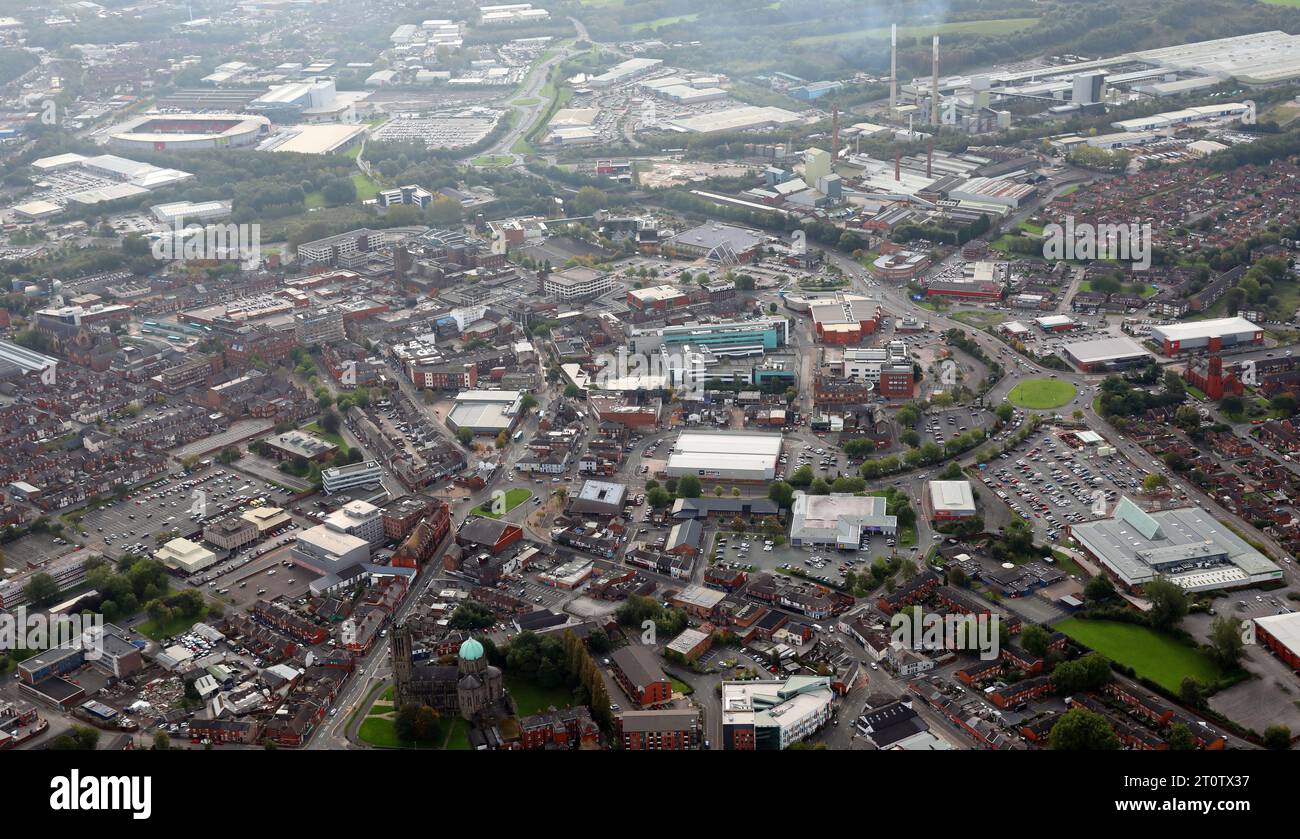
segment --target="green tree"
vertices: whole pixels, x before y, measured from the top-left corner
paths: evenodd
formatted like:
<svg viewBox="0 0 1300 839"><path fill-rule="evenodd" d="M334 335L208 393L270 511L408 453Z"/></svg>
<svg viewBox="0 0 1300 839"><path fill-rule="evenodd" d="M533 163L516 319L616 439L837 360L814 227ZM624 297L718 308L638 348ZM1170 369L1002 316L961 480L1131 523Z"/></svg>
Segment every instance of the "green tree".
<svg viewBox="0 0 1300 839"><path fill-rule="evenodd" d="M1020 632L1019 645L1029 652L1040 657L1046 657L1051 639L1051 633L1041 626L1036 624L1028 624Z"/></svg>
<svg viewBox="0 0 1300 839"><path fill-rule="evenodd" d="M1060 717L1049 733L1049 742L1051 749L1059 751L1087 751L1118 750L1121 744L1107 720L1101 715L1085 708L1077 707L1069 710Z"/></svg>
<svg viewBox="0 0 1300 839"><path fill-rule="evenodd" d="M1266 728L1263 736L1263 740L1265 747L1274 750L1285 750L1290 748L1291 732L1288 726L1279 724L1270 726Z"/></svg>
<svg viewBox="0 0 1300 839"><path fill-rule="evenodd" d="M45 572L41 572L33 575L24 588L24 592L30 604L37 609L42 609L55 603L60 592L59 585L51 575Z"/></svg>
<svg viewBox="0 0 1300 839"><path fill-rule="evenodd" d="M792 503L794 490L790 484L783 481L774 481L769 486L769 493L768 497L777 504L780 508L785 509L790 507Z"/></svg>
<svg viewBox="0 0 1300 839"><path fill-rule="evenodd" d="M676 491L678 496L684 498L700 498L702 488L698 477L691 475L685 475L680 478L678 482Z"/></svg>
<svg viewBox="0 0 1300 839"><path fill-rule="evenodd" d="M1225 669L1231 670L1238 666L1244 650L1244 644L1238 622L1230 616L1224 615L1215 618L1211 625L1209 640L1210 655Z"/></svg>
<svg viewBox="0 0 1300 839"><path fill-rule="evenodd" d="M1191 731L1185 723L1175 723L1170 728L1166 738L1168 744L1171 750L1194 750L1196 746L1195 740Z"/></svg>
<svg viewBox="0 0 1300 839"><path fill-rule="evenodd" d="M1148 614L1148 619L1152 627L1163 630L1170 629L1178 625L1187 613L1189 605L1186 590L1174 583L1162 578L1157 578L1144 586L1143 591L1144 597L1153 605Z"/></svg>
<svg viewBox="0 0 1300 839"><path fill-rule="evenodd" d="M1077 659L1060 663L1053 673L1053 679L1058 692L1066 696L1083 691L1098 690L1108 683L1112 678L1109 660L1097 653L1091 653Z"/></svg>

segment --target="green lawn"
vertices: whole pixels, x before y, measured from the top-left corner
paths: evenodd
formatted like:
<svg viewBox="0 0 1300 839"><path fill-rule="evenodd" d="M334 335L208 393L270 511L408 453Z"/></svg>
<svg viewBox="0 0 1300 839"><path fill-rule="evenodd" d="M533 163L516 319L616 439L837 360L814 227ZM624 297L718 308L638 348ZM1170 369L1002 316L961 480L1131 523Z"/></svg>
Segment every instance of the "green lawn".
<svg viewBox="0 0 1300 839"><path fill-rule="evenodd" d="M396 734L394 717L396 708L393 702L394 690L390 685L373 703L367 710L367 715L358 729L357 734L362 741L378 747L400 749L437 749L441 737L415 742L402 741ZM439 733L447 731L446 722L439 720ZM454 722L464 722L458 719Z"/></svg>
<svg viewBox="0 0 1300 839"><path fill-rule="evenodd" d="M650 21L645 21L635 24L631 28L632 33L648 29L656 29L660 27L683 22L695 22L700 16L699 12L681 15L661 17Z"/></svg>
<svg viewBox="0 0 1300 839"><path fill-rule="evenodd" d="M160 625L151 619L144 622L136 627L137 631L153 640L158 641L165 637L172 636L188 631L196 621L203 619L201 615L188 617L177 616L165 623Z"/></svg>
<svg viewBox="0 0 1300 839"><path fill-rule="evenodd" d="M352 179L356 189L358 202L372 199L376 197L380 190L380 186L364 174L358 172L353 175Z"/></svg>
<svg viewBox="0 0 1300 839"><path fill-rule="evenodd" d="M326 432L316 421L304 426L303 430L330 442L337 446L342 454L346 455L350 449L340 434Z"/></svg>
<svg viewBox="0 0 1300 839"><path fill-rule="evenodd" d="M522 717L542 712L553 706L558 709L569 708L573 703L573 698L570 692L562 686L550 689L544 688L522 678L507 673L505 677L506 686L516 706L518 715Z"/></svg>
<svg viewBox="0 0 1300 839"><path fill-rule="evenodd" d="M1068 404L1077 394L1076 387L1068 382L1052 379L1030 379L1021 382L1008 393L1008 401L1021 408L1041 410L1055 408Z"/></svg>
<svg viewBox="0 0 1300 839"><path fill-rule="evenodd" d="M1149 298L1155 296L1158 292L1156 288L1148 284L1144 284L1138 293L1142 298ZM1078 292L1090 292L1093 290L1091 281L1080 281L1078 288ZM1129 292L1126 288L1125 293Z"/></svg>
<svg viewBox="0 0 1300 839"><path fill-rule="evenodd" d="M1002 323L1006 316L995 311L977 311L961 311L953 313L949 316L953 319L980 329L987 329Z"/></svg>
<svg viewBox="0 0 1300 839"><path fill-rule="evenodd" d="M504 499L505 509L499 513L492 511L492 501L486 502L473 510L472 514L490 518L498 518L514 509L532 497L532 492L526 488L516 487L506 491Z"/></svg>
<svg viewBox="0 0 1300 839"><path fill-rule="evenodd" d="M670 676L670 680L673 691L681 694L684 696L689 696L695 691L691 686L680 680L675 677Z"/></svg>
<svg viewBox="0 0 1300 839"><path fill-rule="evenodd" d="M499 167L508 165L514 161L514 157L507 155L483 155L473 159L471 162L474 166L485 168Z"/></svg>
<svg viewBox="0 0 1300 839"><path fill-rule="evenodd" d="M897 33L901 37L929 38L935 35L963 33L1002 35L1030 27L1039 21L1037 17L1018 17L975 21L957 22L924 26L900 26ZM798 38L792 44L797 47L820 46L844 40L859 41L865 39L889 37L890 29L886 26Z"/></svg>
<svg viewBox="0 0 1300 839"><path fill-rule="evenodd" d="M1205 683L1216 681L1222 675L1215 663L1197 649L1143 626L1119 622L1088 620L1069 618L1052 625L1054 629L1061 631L1077 642L1117 662L1132 668L1138 675L1147 678L1173 692L1178 692L1184 677L1191 676Z"/></svg>
<svg viewBox="0 0 1300 839"><path fill-rule="evenodd" d="M461 718L456 718L452 723L447 733L446 739L443 745L444 750L470 750L469 733L469 723Z"/></svg>

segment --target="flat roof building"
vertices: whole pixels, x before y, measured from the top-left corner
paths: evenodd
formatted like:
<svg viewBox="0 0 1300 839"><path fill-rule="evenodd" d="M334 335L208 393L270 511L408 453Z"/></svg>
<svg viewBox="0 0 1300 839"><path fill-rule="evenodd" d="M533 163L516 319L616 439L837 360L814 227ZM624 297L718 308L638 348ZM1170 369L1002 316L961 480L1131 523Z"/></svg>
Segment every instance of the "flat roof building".
<svg viewBox="0 0 1300 839"><path fill-rule="evenodd" d="M930 502L933 518L939 520L969 518L975 516L977 511L971 482L964 480L954 481L929 481Z"/></svg>
<svg viewBox="0 0 1300 839"><path fill-rule="evenodd" d="M782 750L814 733L829 721L835 694L827 677L796 676L786 680L760 680L722 683L721 703L722 707L723 748L729 750Z"/></svg>
<svg viewBox="0 0 1300 839"><path fill-rule="evenodd" d="M473 390L460 392L454 399L454 406L446 417L446 425L454 431L466 428L477 434L496 434L511 429L519 417L523 394L519 391L507 391Z"/></svg>
<svg viewBox="0 0 1300 839"><path fill-rule="evenodd" d="M169 568L177 569L186 574L192 574L210 566L217 561L217 554L187 539L175 538L166 543L153 557Z"/></svg>
<svg viewBox="0 0 1300 839"><path fill-rule="evenodd" d="M1127 336L1086 341L1063 344L1063 351L1067 358L1082 370L1088 372L1124 369L1144 362L1153 357L1150 353Z"/></svg>
<svg viewBox="0 0 1300 839"><path fill-rule="evenodd" d="M1127 497L1122 497L1108 518L1068 526L1070 534L1088 554L1099 561L1128 587L1138 587L1162 576L1189 591L1203 591L1259 584L1283 578L1281 569L1204 509L1194 506L1147 513Z"/></svg>
<svg viewBox="0 0 1300 839"><path fill-rule="evenodd" d="M1160 344L1162 352L1167 355L1174 355L1181 352L1204 351L1214 353L1224 348L1248 344L1263 344L1264 330L1247 319L1238 316L1152 327L1151 334L1153 340Z"/></svg>
<svg viewBox="0 0 1300 839"><path fill-rule="evenodd" d="M777 461L781 452L782 436L778 434L732 431L714 432L687 431L680 434L669 457L666 472L673 477L691 475L707 480L770 481L775 478Z"/></svg>
<svg viewBox="0 0 1300 839"><path fill-rule="evenodd" d="M832 545L841 549L858 549L864 533L881 533L892 536L896 533L897 517L886 513L887 503L884 497L833 493L829 495L813 495L800 491L795 493L792 508L790 539L792 545Z"/></svg>

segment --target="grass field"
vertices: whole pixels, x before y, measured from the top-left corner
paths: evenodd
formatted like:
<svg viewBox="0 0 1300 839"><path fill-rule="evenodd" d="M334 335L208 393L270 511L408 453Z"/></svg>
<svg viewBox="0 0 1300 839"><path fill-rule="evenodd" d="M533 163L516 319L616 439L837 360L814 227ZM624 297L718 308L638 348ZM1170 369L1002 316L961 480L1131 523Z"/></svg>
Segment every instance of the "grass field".
<svg viewBox="0 0 1300 839"><path fill-rule="evenodd" d="M1178 691L1184 677L1191 676L1203 682L1213 682L1222 675L1215 663L1198 650L1143 626L1126 623L1069 618L1053 625L1054 629L1061 631L1077 642L1119 663L1130 667L1140 676L1150 679L1168 690Z"/></svg>
<svg viewBox="0 0 1300 839"><path fill-rule="evenodd" d="M440 720L438 736L424 741L410 742L401 740L397 735L395 729L395 720L396 708L393 701L394 691L390 685L373 703L367 711L367 715L357 730L357 736L363 741L378 747L401 749L434 749L438 747L443 735L447 730L446 723ZM455 722L464 722L459 719Z"/></svg>
<svg viewBox="0 0 1300 839"><path fill-rule="evenodd" d="M663 17L653 20L640 22L635 24L631 27L631 31L635 32L650 29L656 29L659 27L684 22L693 22L699 18L699 13L693 13L691 14Z"/></svg>
<svg viewBox="0 0 1300 839"><path fill-rule="evenodd" d="M532 497L532 492L525 488L516 487L506 490L504 500L505 509L499 512L492 512L492 502L486 502L473 510L472 514L490 518L498 518L514 509Z"/></svg>
<svg viewBox="0 0 1300 839"><path fill-rule="evenodd" d="M483 155L473 159L471 162L474 166L485 168L499 167L508 165L514 161L514 158L508 155Z"/></svg>
<svg viewBox="0 0 1300 839"><path fill-rule="evenodd" d="M167 622L160 625L151 619L140 624L136 627L136 631L155 641L160 640L165 637L172 636L188 631L203 615L186 617L178 616Z"/></svg>
<svg viewBox="0 0 1300 839"><path fill-rule="evenodd" d="M961 311L950 314L951 319L982 329L992 328L1006 319L1004 315L994 311L984 311L975 310L971 311Z"/></svg>
<svg viewBox="0 0 1300 839"><path fill-rule="evenodd" d="M542 712L554 705L558 710L572 706L573 697L570 692L563 687L547 689L519 677L507 674L505 678L507 688L515 703L519 717L526 716Z"/></svg>
<svg viewBox="0 0 1300 839"><path fill-rule="evenodd" d="M358 172L352 175L352 179L356 189L358 202L369 200L375 198L378 194L381 186L365 175Z"/></svg>
<svg viewBox="0 0 1300 839"><path fill-rule="evenodd" d="M957 22L925 26L900 26L897 33L901 37L928 38L932 36L957 33L1003 35L1032 26L1038 22L1037 17L1020 17L975 21ZM797 47L823 45L845 40L858 40L874 38L887 38L891 32L887 26L798 38L792 43Z"/></svg>
<svg viewBox="0 0 1300 839"><path fill-rule="evenodd" d="M1029 409L1047 409L1056 408L1067 404L1078 394L1075 386L1067 382L1050 379L1031 379L1020 382L1008 395L1008 401L1019 407Z"/></svg>
<svg viewBox="0 0 1300 839"><path fill-rule="evenodd" d="M341 453L345 455L351 450L344 439L340 434L326 432L317 422L313 422L303 427L303 430L328 441L338 447Z"/></svg>

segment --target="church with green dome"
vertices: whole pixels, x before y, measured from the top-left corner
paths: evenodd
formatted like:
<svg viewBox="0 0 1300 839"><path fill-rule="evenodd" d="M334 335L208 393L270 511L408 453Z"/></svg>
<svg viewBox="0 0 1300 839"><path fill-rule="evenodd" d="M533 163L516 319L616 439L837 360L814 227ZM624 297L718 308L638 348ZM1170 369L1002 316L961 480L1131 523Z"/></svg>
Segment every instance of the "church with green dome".
<svg viewBox="0 0 1300 839"><path fill-rule="evenodd" d="M435 662L415 661L413 655L411 630L403 624L395 628L391 647L397 705L426 704L445 716L454 715L470 720L497 705L505 696L503 671L489 663L482 642L470 637L459 646L456 665L443 665Z"/></svg>

